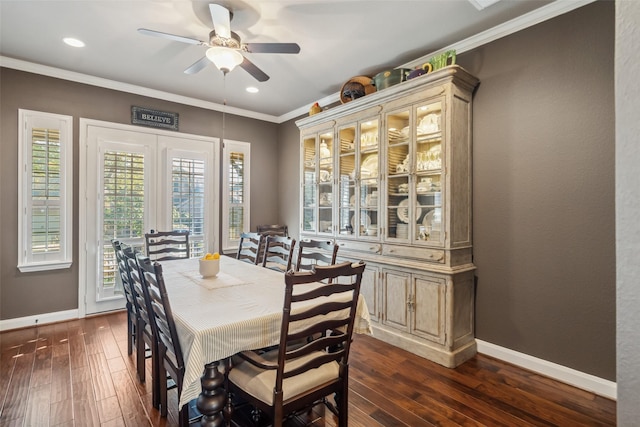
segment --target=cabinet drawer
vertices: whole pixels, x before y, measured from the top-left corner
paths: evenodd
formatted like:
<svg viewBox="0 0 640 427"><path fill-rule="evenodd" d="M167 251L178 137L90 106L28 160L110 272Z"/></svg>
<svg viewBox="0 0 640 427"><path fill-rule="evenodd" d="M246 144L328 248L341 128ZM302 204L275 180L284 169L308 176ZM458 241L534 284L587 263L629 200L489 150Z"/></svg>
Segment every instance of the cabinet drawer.
<svg viewBox="0 0 640 427"><path fill-rule="evenodd" d="M346 251L352 251L365 252L374 254L381 254L381 245L373 242L369 243L365 242L349 241L340 241L338 242L340 249Z"/></svg>
<svg viewBox="0 0 640 427"><path fill-rule="evenodd" d="M405 257L439 263L444 263L445 259L445 252L441 250L427 248L423 248L403 246L385 245L382 250L382 255L397 257Z"/></svg>

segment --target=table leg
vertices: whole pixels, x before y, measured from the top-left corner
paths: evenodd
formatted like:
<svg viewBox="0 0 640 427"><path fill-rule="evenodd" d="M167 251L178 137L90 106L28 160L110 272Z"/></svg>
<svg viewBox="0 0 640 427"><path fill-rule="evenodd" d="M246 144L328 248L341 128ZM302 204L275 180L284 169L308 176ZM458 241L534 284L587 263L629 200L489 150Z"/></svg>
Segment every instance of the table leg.
<svg viewBox="0 0 640 427"><path fill-rule="evenodd" d="M223 411L226 399L226 392L224 388L224 375L218 370L219 362L215 361L206 365L201 380L201 386L202 390L197 400L196 405L199 411L203 415L200 424L201 426L214 427L222 427L225 423L223 415Z"/></svg>

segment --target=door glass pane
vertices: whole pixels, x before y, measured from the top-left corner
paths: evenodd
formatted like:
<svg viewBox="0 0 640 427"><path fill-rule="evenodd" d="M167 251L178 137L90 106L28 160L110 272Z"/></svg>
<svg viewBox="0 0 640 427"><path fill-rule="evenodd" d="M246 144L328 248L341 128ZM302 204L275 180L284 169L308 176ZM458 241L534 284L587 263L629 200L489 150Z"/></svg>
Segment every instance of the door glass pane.
<svg viewBox="0 0 640 427"><path fill-rule="evenodd" d="M317 226L320 233L332 233L333 229L333 206L334 202L333 185L333 164L334 142L333 133L325 133L320 135L319 154L319 169L318 182L319 200L318 222Z"/></svg>
<svg viewBox="0 0 640 427"><path fill-rule="evenodd" d="M401 110L387 115L387 162L385 166L388 173L387 188L386 238L409 240L409 224L408 211L406 207L409 203L409 178L411 170L410 157L410 110Z"/></svg>
<svg viewBox="0 0 640 427"><path fill-rule="evenodd" d="M144 233L144 158L143 154L115 151L105 151L103 159L103 185L102 222L103 226L102 235L102 268L100 280L101 286L98 286L97 300L122 295L121 284L116 280L117 266L111 240L116 239L128 239L141 237Z"/></svg>
<svg viewBox="0 0 640 427"><path fill-rule="evenodd" d="M358 205L359 211L358 220L354 222L353 226L358 234L362 236L376 237L378 233L378 204L379 162L379 135L378 120L371 120L360 123L360 179Z"/></svg>
<svg viewBox="0 0 640 427"><path fill-rule="evenodd" d="M316 198L316 178L317 174L316 155L316 137L305 138L303 142L303 162L304 166L302 180L303 178L302 204L303 208L302 221L303 231L307 231L312 232L316 231Z"/></svg>
<svg viewBox="0 0 640 427"><path fill-rule="evenodd" d="M172 230L190 230L190 251L191 257L200 257L204 255L204 227L205 195L204 191L205 185L205 179L204 175L205 165L204 161L185 158L172 158Z"/></svg>
<svg viewBox="0 0 640 427"><path fill-rule="evenodd" d="M355 213L356 205L356 188L355 184L356 172L356 158L355 141L356 129L353 125L339 130L339 191L338 200L339 206L339 233L348 235L353 234L354 230L351 221Z"/></svg>
<svg viewBox="0 0 640 427"><path fill-rule="evenodd" d="M417 227L414 238L418 241L435 242L443 242L442 223L442 187L443 183L442 176L442 127L441 123L442 109L441 101L424 105L419 105L416 109L416 152L414 168L416 172L415 187L416 200L418 204L416 211L420 213L416 219Z"/></svg>

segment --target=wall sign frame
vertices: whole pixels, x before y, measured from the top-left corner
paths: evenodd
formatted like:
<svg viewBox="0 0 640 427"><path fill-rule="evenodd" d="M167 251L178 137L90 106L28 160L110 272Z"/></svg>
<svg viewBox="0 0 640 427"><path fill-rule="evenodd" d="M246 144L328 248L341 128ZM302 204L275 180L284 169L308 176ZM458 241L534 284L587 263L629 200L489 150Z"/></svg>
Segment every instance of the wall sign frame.
<svg viewBox="0 0 640 427"><path fill-rule="evenodd" d="M178 113L167 112L136 106L132 106L131 113L131 120L132 124L172 130L178 131L179 119Z"/></svg>

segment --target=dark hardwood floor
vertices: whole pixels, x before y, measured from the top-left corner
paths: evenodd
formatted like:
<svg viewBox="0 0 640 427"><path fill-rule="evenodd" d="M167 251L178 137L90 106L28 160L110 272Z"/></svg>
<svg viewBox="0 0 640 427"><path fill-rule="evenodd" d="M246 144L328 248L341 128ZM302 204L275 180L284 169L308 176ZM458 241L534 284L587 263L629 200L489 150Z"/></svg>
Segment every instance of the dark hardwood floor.
<svg viewBox="0 0 640 427"><path fill-rule="evenodd" d="M358 335L354 340L351 357L349 422L351 427L400 426L612 426L616 424L615 402L480 354L456 369L448 369L372 338ZM126 355L126 314L122 312L102 316L0 333L0 426L177 426L176 410L171 411L166 420L151 406L150 383L140 384L136 379L134 358ZM304 420L308 425L335 427L335 418L318 408ZM177 398L174 391L171 396L172 407L177 409ZM299 419L289 423L293 425L305 424ZM149 364L147 378L151 376Z"/></svg>

